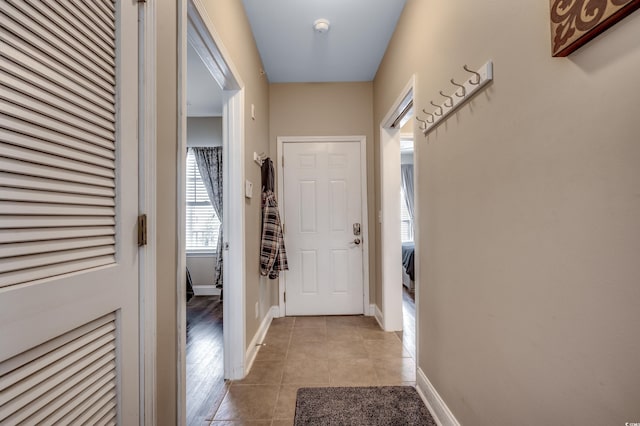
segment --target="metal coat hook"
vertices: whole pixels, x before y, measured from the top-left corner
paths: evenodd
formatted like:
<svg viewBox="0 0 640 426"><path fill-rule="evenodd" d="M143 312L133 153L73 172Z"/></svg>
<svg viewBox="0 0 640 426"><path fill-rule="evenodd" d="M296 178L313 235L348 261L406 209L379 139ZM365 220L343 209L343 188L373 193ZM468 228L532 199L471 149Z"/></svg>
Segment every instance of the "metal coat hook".
<svg viewBox="0 0 640 426"><path fill-rule="evenodd" d="M416 120L424 124L424 127L421 123L420 127L422 130L426 129L428 122L419 118L420 117L416 116Z"/></svg>
<svg viewBox="0 0 640 426"><path fill-rule="evenodd" d="M446 100L444 104L444 105L450 108L453 106L454 101L452 97L443 93L443 91L438 92L444 97L448 98L451 104L447 105Z"/></svg>
<svg viewBox="0 0 640 426"><path fill-rule="evenodd" d="M253 153L253 158L256 163L261 167L263 163L268 157L264 152L262 152L259 154L256 152Z"/></svg>
<svg viewBox="0 0 640 426"><path fill-rule="evenodd" d="M443 111L442 107L433 103L433 101L430 101L431 105L438 108L439 109L439 113L437 110L435 113L435 115L440 116L442 115Z"/></svg>
<svg viewBox="0 0 640 426"><path fill-rule="evenodd" d="M479 73L468 68L466 64L463 67L465 71L466 71L475 75L477 79L476 81L470 80L470 82L472 85L476 85L480 84L481 79L481 75Z"/></svg>
<svg viewBox="0 0 640 426"><path fill-rule="evenodd" d="M431 124L432 123L433 123L435 118L433 114L429 112L428 112L424 109L422 109L423 112L429 116L428 118L427 116L427 123ZM429 117L431 118L429 121Z"/></svg>
<svg viewBox="0 0 640 426"><path fill-rule="evenodd" d="M455 82L453 78L450 80L452 84L461 88L462 88L462 95L459 95L457 90L454 92L457 97L462 98L466 95L466 88L462 85Z"/></svg>

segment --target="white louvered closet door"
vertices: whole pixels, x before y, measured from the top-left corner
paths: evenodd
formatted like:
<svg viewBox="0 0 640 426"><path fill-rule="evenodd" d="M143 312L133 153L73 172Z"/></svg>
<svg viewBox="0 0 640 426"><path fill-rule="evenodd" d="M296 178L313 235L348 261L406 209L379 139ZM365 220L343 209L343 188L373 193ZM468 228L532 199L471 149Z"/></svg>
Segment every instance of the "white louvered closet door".
<svg viewBox="0 0 640 426"><path fill-rule="evenodd" d="M138 100L137 2L130 0L0 0L0 424L137 424L139 416L138 281L137 213L138 209L138 151L137 128Z"/></svg>

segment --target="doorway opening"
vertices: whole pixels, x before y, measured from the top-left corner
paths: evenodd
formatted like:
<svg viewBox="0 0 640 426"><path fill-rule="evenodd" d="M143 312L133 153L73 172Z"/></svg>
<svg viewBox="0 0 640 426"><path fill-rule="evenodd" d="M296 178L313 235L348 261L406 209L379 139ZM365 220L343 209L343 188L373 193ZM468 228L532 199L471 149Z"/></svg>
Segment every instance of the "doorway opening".
<svg viewBox="0 0 640 426"><path fill-rule="evenodd" d="M416 339L415 330L416 323L415 315L415 228L416 222L414 213L415 209L414 172L414 156L413 113L407 115L408 121L401 127L400 142L400 196L401 200L400 207L400 230L402 249L401 255L402 263L402 282L403 332L402 336L403 344L415 359L415 343Z"/></svg>
<svg viewBox="0 0 640 426"><path fill-rule="evenodd" d="M179 81L179 142L177 172L179 237L177 304L178 322L178 416L181 424L192 423L216 408L223 395L224 379L241 379L245 373L245 329L244 306L245 277L244 244L244 160L244 95L243 84L229 57L202 3L194 0L184 0L180 9ZM194 292L190 314L187 318L187 270L189 266ZM217 161L205 162L196 152L196 148L216 149ZM222 196L210 194L211 183L217 184ZM198 363L199 377L192 377L194 363ZM217 258L224 259L221 265L216 268ZM189 93L190 84L196 93Z"/></svg>
<svg viewBox="0 0 640 426"><path fill-rule="evenodd" d="M419 289L416 256L418 248L417 228L413 184L417 168L413 167L414 157L413 128L415 77L412 77L380 124L381 209L379 215L381 219L382 283L382 309L377 313L379 322L386 331L402 331L403 343L412 356L417 360L417 305Z"/></svg>
<svg viewBox="0 0 640 426"><path fill-rule="evenodd" d="M187 109L186 128L187 138L186 177L185 245L186 255L186 395L187 424L196 424L200 418L207 417L223 396L224 386L224 362L222 278L218 260L222 256L219 246L222 238L221 229L223 215L221 210L223 181L217 177L222 174L222 129L224 93L190 42L187 44Z"/></svg>

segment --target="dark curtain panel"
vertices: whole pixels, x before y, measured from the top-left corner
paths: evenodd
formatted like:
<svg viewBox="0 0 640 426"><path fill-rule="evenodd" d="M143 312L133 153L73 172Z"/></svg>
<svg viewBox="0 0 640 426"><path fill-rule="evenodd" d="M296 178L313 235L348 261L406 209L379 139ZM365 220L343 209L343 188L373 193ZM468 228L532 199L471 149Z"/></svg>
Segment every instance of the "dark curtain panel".
<svg viewBox="0 0 640 426"><path fill-rule="evenodd" d="M215 277L214 285L222 285L223 257L222 249L223 245L223 166L222 147L194 147L196 148L189 148L193 150L200 175L206 188L210 201L220 221L219 235L216 252Z"/></svg>
<svg viewBox="0 0 640 426"><path fill-rule="evenodd" d="M412 226L413 228L414 222L414 166L411 164L402 164L401 167L401 182L403 190L405 195L405 199Z"/></svg>

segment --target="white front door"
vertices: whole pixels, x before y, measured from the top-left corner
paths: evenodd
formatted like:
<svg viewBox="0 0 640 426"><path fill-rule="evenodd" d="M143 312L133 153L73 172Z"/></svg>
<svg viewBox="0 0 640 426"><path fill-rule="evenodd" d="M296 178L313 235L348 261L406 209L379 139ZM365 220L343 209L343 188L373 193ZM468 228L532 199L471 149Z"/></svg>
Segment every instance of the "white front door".
<svg viewBox="0 0 640 426"><path fill-rule="evenodd" d="M285 273L286 290L286 315L338 315L363 313L363 263L361 149L360 142L284 142L283 147L283 171L284 193L281 198L284 202L285 243L288 256L289 271Z"/></svg>
<svg viewBox="0 0 640 426"><path fill-rule="evenodd" d="M137 424L139 419L138 260L137 234L138 186L138 145L137 130L138 100L137 3L130 1L51 2L13 0L0 2L0 243L0 424Z"/></svg>

